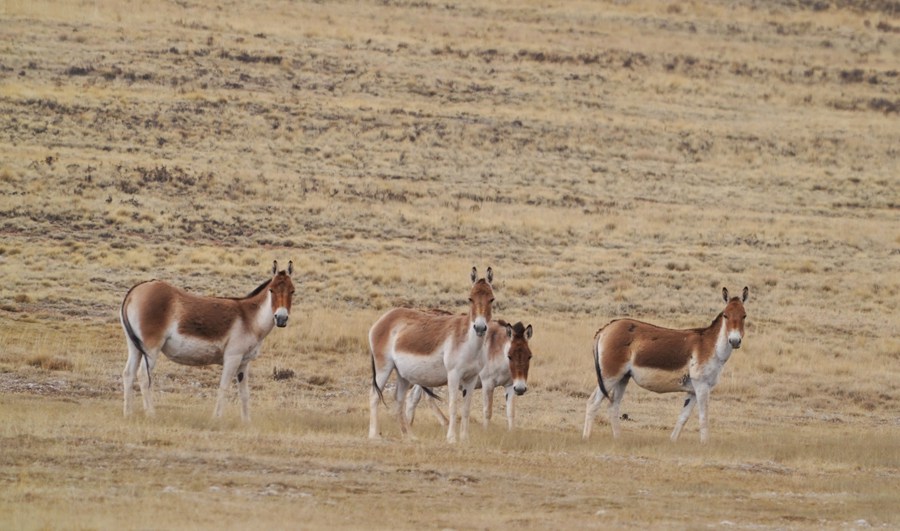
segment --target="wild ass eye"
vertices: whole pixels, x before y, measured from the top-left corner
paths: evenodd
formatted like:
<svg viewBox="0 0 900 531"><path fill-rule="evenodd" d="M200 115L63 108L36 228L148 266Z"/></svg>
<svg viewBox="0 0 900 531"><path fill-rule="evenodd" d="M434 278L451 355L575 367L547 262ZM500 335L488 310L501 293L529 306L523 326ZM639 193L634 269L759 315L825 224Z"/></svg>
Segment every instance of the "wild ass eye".
<svg viewBox="0 0 900 531"><path fill-rule="evenodd" d="M492 304L495 300L494 298L491 298L489 302L490 303Z"/></svg>

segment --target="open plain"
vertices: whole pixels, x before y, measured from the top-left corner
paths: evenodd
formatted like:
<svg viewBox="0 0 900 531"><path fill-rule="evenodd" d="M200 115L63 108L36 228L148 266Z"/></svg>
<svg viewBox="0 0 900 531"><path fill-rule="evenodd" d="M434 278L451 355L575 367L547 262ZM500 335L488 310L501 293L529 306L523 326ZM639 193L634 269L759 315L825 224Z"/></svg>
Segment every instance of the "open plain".
<svg viewBox="0 0 900 531"><path fill-rule="evenodd" d="M0 0L0 529L634 528L849 529L900 527L900 6L891 0L585 1L416 1ZM471 266L494 267L495 316L534 325L529 392L517 400L517 430L507 433L500 399L490 428L481 429L480 395L474 401L470 441L451 446L424 407L416 418L417 441L401 439L396 420L382 407L382 441L366 439L371 370L365 333L380 313L397 305L464 311ZM235 390L221 420L211 419L220 370L160 361L153 376L158 415L122 417L121 375L127 351L117 312L125 292L136 282L158 277L206 295L243 296L265 279L273 261L294 260L296 293L288 327L271 332L250 371L252 423L242 424ZM729 361L710 401L711 442L701 447L695 416L675 444L668 440L684 396L652 394L632 385L623 404L623 436L614 442L604 416L587 443L580 439L585 403L595 384L590 339L601 325L623 315L677 328L706 326L722 309L721 287L737 293L749 285L747 338Z"/></svg>

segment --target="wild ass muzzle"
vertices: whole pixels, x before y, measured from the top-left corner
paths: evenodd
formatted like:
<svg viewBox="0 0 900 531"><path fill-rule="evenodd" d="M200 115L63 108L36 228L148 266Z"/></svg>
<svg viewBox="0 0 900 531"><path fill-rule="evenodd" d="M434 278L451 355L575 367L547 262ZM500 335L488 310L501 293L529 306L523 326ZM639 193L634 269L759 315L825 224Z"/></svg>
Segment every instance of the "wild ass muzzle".
<svg viewBox="0 0 900 531"><path fill-rule="evenodd" d="M448 385L450 419L447 434L447 442L456 442L458 437L464 440L468 438L468 423L472 395L479 373L486 363L488 331L494 299L492 269L488 268L485 278L478 279L477 270L473 266L470 277L472 285L469 296L469 310L466 314L454 315L445 312L400 308L392 309L379 318L369 331L369 338L373 376L370 394L370 416L369 439L379 438L377 409L379 401L383 401L382 391L392 372L397 372L396 408L402 434L413 438L403 405L408 391L413 384L429 388ZM460 388L464 397L458 434L457 427Z"/></svg>
<svg viewBox="0 0 900 531"><path fill-rule="evenodd" d="M290 261L287 270L278 271L277 260L272 267L272 278L262 283L244 298L222 298L195 295L162 281L155 280L137 284L126 294L121 307L120 318L126 337L128 357L123 373L124 395L124 416L131 415L134 380L140 370L143 376L138 379L146 414L153 415L155 411L151 390L152 374L160 352L176 363L196 366L216 364L223 366L214 417L221 417L227 388L236 377L241 401L241 416L244 421L249 421L249 363L258 357L261 343L273 328L286 326L290 313L294 288L291 278L293 266Z"/></svg>
<svg viewBox="0 0 900 531"><path fill-rule="evenodd" d="M699 404L700 439L703 444L708 441L708 421L707 408L710 394L733 350L742 346L746 313L743 303L747 301L749 290L745 286L741 297L729 298L728 290L723 287L722 296L726 304L725 309L705 328L674 330L631 319L614 320L598 331L593 344L594 362L598 385L588 400L582 439L589 439L593 422L604 399L609 401L608 412L614 438L619 438L619 407L630 378L639 386L658 393L685 392L687 396L671 437L671 441L676 441L695 405Z"/></svg>
<svg viewBox="0 0 900 531"><path fill-rule="evenodd" d="M525 394L532 352L528 343L534 333L531 324L526 326L518 321L514 326L502 320L490 322L488 333L488 354L487 361L479 376L476 389L481 388L483 392L483 424L485 428L489 426L492 416L494 389L499 386L505 388L507 426L509 430L513 430L515 421L515 410L514 397ZM406 404L409 423L413 422L415 409L422 397L423 387L416 385L410 394ZM429 403L440 423L446 426L447 420L437 404L437 399L433 396L429 396Z"/></svg>

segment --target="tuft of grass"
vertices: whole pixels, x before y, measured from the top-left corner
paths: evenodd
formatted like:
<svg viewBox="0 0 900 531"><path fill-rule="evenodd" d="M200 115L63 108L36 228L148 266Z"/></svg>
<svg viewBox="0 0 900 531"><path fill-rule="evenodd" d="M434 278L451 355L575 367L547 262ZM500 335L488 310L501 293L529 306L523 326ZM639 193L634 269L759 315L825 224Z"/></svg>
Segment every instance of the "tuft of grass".
<svg viewBox="0 0 900 531"><path fill-rule="evenodd" d="M56 355L39 354L28 358L26 362L27 365L49 371L72 371L73 365L69 359Z"/></svg>
<svg viewBox="0 0 900 531"><path fill-rule="evenodd" d="M11 185L16 184L18 180L18 175L11 169L5 166L0 167L0 183Z"/></svg>

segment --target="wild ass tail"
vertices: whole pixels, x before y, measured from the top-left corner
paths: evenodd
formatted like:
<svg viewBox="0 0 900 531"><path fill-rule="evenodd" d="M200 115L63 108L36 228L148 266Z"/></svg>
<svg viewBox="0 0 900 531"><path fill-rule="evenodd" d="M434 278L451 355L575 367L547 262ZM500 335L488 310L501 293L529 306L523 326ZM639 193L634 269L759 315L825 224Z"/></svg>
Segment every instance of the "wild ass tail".
<svg viewBox="0 0 900 531"><path fill-rule="evenodd" d="M128 319L125 309L126 303L128 299L127 294L126 297L122 304L121 311L120 309L122 322L130 342L138 349L145 363L148 379L148 386L152 384L149 365L149 359L142 341L135 332Z"/></svg>
<svg viewBox="0 0 900 531"><path fill-rule="evenodd" d="M375 366L374 353L371 358L372 370L372 384L378 395L382 403L386 406L386 403L383 397L383 394L377 383L376 374L376 368Z"/></svg>
<svg viewBox="0 0 900 531"><path fill-rule="evenodd" d="M421 387L426 394L433 399L440 401L442 400L440 396L434 393L430 388L422 386L423 387Z"/></svg>
<svg viewBox="0 0 900 531"><path fill-rule="evenodd" d="M598 344L599 342L596 334L594 338L593 352L595 368L597 376L599 387L601 391L605 398L611 400L608 393L607 389L605 387L602 376L600 363L599 358L599 351Z"/></svg>

